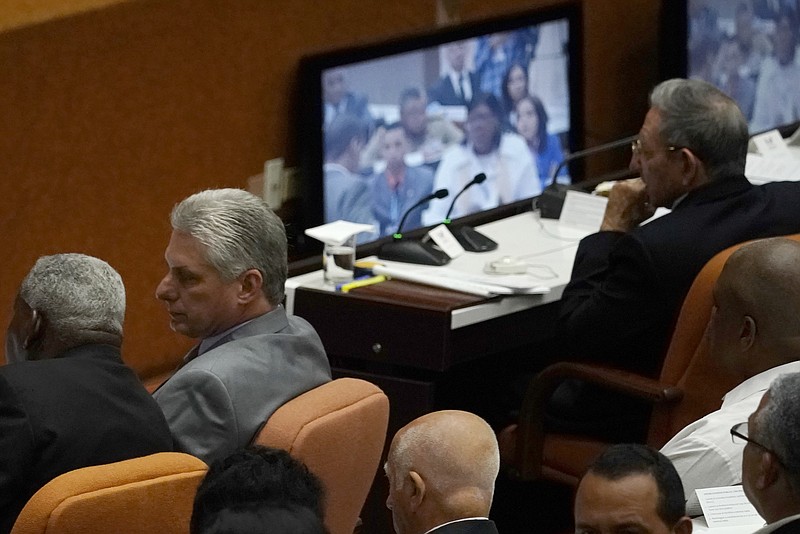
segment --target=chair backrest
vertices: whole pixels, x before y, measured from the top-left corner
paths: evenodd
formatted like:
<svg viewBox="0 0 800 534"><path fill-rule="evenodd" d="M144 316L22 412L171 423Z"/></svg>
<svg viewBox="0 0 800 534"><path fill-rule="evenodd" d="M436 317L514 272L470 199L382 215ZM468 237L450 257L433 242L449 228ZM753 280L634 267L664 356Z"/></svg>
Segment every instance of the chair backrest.
<svg viewBox="0 0 800 534"><path fill-rule="evenodd" d="M719 408L723 395L738 384L738 379L723 372L717 363L711 360L705 336L705 331L713 305L712 290L725 263L732 253L746 243L740 243L720 252L710 259L696 277L684 300L661 372L660 381L664 384L677 386L683 393L682 399L676 404L656 405L649 426L648 444L659 448L686 425ZM800 242L800 234L785 236Z"/></svg>
<svg viewBox="0 0 800 534"><path fill-rule="evenodd" d="M322 480L326 490L325 523L331 534L352 534L377 470L386 437L389 413L389 400L380 388L367 381L351 378L339 378L311 390L286 403L273 413L254 440L255 444L284 449L301 461Z"/></svg>
<svg viewBox="0 0 800 534"><path fill-rule="evenodd" d="M11 534L80 534L100 532L124 532L128 534L184 534L188 532L193 503L197 487L207 471L207 465L199 459L183 453L166 452L114 463L77 469L58 476L40 489L26 504L11 530Z"/></svg>

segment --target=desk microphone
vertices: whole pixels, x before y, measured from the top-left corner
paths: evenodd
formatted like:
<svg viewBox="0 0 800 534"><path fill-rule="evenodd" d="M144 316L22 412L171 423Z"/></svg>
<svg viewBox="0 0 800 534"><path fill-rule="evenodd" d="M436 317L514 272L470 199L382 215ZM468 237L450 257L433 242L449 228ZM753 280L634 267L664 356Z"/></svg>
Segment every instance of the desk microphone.
<svg viewBox="0 0 800 534"><path fill-rule="evenodd" d="M541 216L545 218L558 219L565 200L566 193L570 186L558 183L557 178L560 172L569 162L612 149L630 145L632 141L636 140L638 136L634 135L586 149L570 153L557 165L552 174L551 183L544 189L539 197L535 200L540 210Z"/></svg>
<svg viewBox="0 0 800 534"><path fill-rule="evenodd" d="M447 189L440 189L419 200L406 211L401 219L392 241L381 246L377 255L381 259L426 265L445 265L450 261L450 257L440 249L436 248L432 243L413 240L403 239L401 231L408 216L412 211L434 199L439 199L447 197L449 193Z"/></svg>
<svg viewBox="0 0 800 534"><path fill-rule="evenodd" d="M469 226L464 225L456 227L450 229L454 236L465 250L473 252L484 252L496 249L498 246L496 242ZM447 225L451 224L450 215L458 198L469 188L474 185L483 183L487 178L485 173L479 173L467 184L463 188L455 197L452 202L443 222Z"/></svg>

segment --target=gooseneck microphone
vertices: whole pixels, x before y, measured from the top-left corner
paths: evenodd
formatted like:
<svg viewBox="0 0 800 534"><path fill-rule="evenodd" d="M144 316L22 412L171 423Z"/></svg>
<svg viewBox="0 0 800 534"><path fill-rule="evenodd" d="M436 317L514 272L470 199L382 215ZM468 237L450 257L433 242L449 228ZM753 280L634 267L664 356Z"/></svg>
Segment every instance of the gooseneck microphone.
<svg viewBox="0 0 800 534"><path fill-rule="evenodd" d="M383 244L378 251L379 259L426 265L435 265L440 266L448 263L451 259L446 253L429 242L424 242L416 240L403 239L401 231L408 215L414 210L434 199L439 199L447 197L449 193L447 189L440 189L415 202L403 215L391 242Z"/></svg>
<svg viewBox="0 0 800 534"><path fill-rule="evenodd" d="M450 192L446 189L440 189L424 197L418 201L408 209L406 211L401 219L396 232L392 235L396 239L402 239L402 228L409 214L414 210L424 204L425 204L434 199L441 199L447 197Z"/></svg>
<svg viewBox="0 0 800 534"><path fill-rule="evenodd" d="M484 252L496 249L498 245L496 242L469 226L464 225L456 227L450 229L454 236L464 249L473 252ZM474 185L483 183L487 178L485 173L479 173L468 183L463 187L453 200L443 222L448 225L451 224L450 215L458 198L468 189Z"/></svg>

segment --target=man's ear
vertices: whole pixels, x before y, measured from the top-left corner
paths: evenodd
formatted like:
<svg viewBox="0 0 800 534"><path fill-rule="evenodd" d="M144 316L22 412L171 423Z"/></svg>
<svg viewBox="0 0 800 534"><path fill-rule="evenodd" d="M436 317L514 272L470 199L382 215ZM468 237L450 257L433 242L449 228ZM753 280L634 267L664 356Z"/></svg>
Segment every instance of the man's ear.
<svg viewBox="0 0 800 534"><path fill-rule="evenodd" d="M693 525L691 519L687 516L680 518L672 530L673 534L691 534Z"/></svg>
<svg viewBox="0 0 800 534"><path fill-rule="evenodd" d="M42 313L35 309L31 310L30 320L27 324L22 342L23 349L28 350L34 347L43 340L45 332L45 319Z"/></svg>
<svg viewBox="0 0 800 534"><path fill-rule="evenodd" d="M740 348L744 351L749 350L754 345L757 333L757 326L755 321L750 315L745 315L742 322L739 337L739 342Z"/></svg>
<svg viewBox="0 0 800 534"><path fill-rule="evenodd" d="M412 511L418 509L422 504L426 495L426 487L424 479L415 471L411 470L409 473L410 490L409 501Z"/></svg>
<svg viewBox="0 0 800 534"><path fill-rule="evenodd" d="M696 183L698 179L702 179L700 175L701 171L700 161L692 151L686 148L680 149L683 178L683 185L687 187Z"/></svg>
<svg viewBox="0 0 800 534"><path fill-rule="evenodd" d="M251 269L244 272L240 277L241 288L239 294L239 301L242 303L249 303L261 295L264 281L261 272L257 269Z"/></svg>
<svg viewBox="0 0 800 534"><path fill-rule="evenodd" d="M778 478L779 474L780 466L773 452L764 450L761 454L759 460L759 472L756 481L756 486L760 489L765 489L773 485Z"/></svg>

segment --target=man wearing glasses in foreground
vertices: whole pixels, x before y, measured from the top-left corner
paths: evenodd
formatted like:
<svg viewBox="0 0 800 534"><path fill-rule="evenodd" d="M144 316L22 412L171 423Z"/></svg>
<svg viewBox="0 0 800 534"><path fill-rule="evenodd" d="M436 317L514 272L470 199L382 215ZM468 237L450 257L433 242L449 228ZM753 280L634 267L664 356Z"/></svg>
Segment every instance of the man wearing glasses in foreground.
<svg viewBox="0 0 800 534"><path fill-rule="evenodd" d="M756 410L745 423L738 424L730 431L734 439L745 443L742 464L742 480L745 493L760 515L767 521L767 525L754 534L789 534L800 533L800 373L792 373L778 378L773 382Z"/></svg>
<svg viewBox="0 0 800 534"><path fill-rule="evenodd" d="M559 338L575 357L596 361L657 377L682 302L696 274L713 255L729 246L752 239L800 232L800 183L777 183L754 187L744 176L748 137L747 122L735 102L710 84L696 80L674 79L660 83L650 94L650 107L635 143L630 168L642 178L615 183L611 191L600 231L583 239L578 248L571 279L562 296L559 323ZM587 392L582 386L557 390L552 414L560 420L593 421L599 428L620 427L619 412L635 416L629 400L619 404L598 402L598 395ZM657 207L671 208L671 213L641 226ZM629 422L631 426L645 417L640 416ZM631 440L642 436L614 436ZM579 403L580 410L568 410Z"/></svg>

